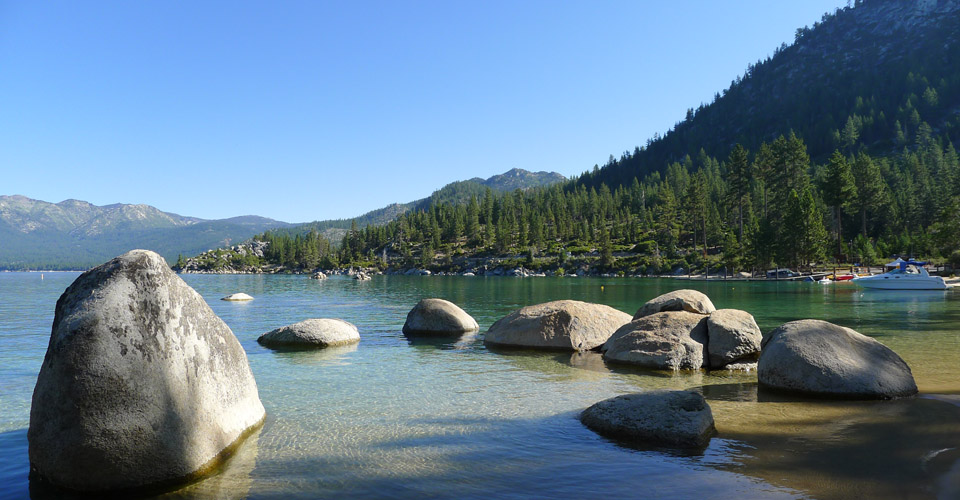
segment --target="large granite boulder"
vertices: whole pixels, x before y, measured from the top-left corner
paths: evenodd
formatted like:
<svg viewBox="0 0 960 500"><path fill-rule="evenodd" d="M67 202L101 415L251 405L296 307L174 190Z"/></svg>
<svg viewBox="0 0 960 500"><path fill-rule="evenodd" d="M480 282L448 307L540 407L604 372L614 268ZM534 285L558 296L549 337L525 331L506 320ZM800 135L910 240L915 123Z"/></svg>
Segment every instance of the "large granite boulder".
<svg viewBox="0 0 960 500"><path fill-rule="evenodd" d="M690 369L699 369L708 365L704 347L708 344L707 316L683 311L670 311L657 313L632 321L618 329L603 346L604 358L608 361L635 365L650 368L671 370Z"/></svg>
<svg viewBox="0 0 960 500"><path fill-rule="evenodd" d="M673 446L683 448L704 448L716 432L711 409L701 394L689 391L650 391L652 392L621 395L597 403L583 411L580 418L585 425L599 434L640 444Z"/></svg>
<svg viewBox="0 0 960 500"><path fill-rule="evenodd" d="M493 345L566 350L588 350L602 346L614 331L631 320L629 315L608 306L571 300L561 300L520 308L494 323L485 334L485 343Z"/></svg>
<svg viewBox="0 0 960 500"><path fill-rule="evenodd" d="M33 395L28 435L31 475L64 488L85 491L115 490L163 485L194 479L212 470L264 421L265 414L245 352L227 325L213 313L202 297L174 274L161 256L147 250L133 250L79 276L57 301L51 337Z"/></svg>
<svg viewBox="0 0 960 500"><path fill-rule="evenodd" d="M645 303L634 315L633 319L637 319L660 312L671 311L685 311L700 314L710 314L716 310L711 300L703 293L695 290L685 289L670 292L659 296Z"/></svg>
<svg viewBox="0 0 960 500"><path fill-rule="evenodd" d="M320 318L306 320L278 328L262 335L257 339L258 343L268 347L315 347L319 348L354 344L360 341L360 336L356 326L348 322L338 319Z"/></svg>
<svg viewBox="0 0 960 500"><path fill-rule="evenodd" d="M453 335L479 331L479 326L475 319L455 304L446 300L435 298L430 298L419 301L409 312L402 330L406 334L449 335Z"/></svg>
<svg viewBox="0 0 960 500"><path fill-rule="evenodd" d="M745 311L730 309L722 309L714 312L707 318L709 367L714 368L720 368L736 362L754 360L759 356L762 338L762 334L753 316Z"/></svg>
<svg viewBox="0 0 960 500"><path fill-rule="evenodd" d="M909 367L896 353L877 341L853 330L824 321L808 319L790 322L780 326L764 339L758 366L758 379L760 386L821 396L854 399L882 399L909 396L917 393L917 387Z"/></svg>

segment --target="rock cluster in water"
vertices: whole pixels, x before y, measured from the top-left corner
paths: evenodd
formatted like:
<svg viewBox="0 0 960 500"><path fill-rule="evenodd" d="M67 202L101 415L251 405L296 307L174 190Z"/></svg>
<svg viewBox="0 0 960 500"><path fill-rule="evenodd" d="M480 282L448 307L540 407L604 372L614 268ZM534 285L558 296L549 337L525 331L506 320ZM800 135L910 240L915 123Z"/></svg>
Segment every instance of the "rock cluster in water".
<svg viewBox="0 0 960 500"><path fill-rule="evenodd" d="M210 471L263 422L265 414L245 352L227 325L213 313L202 297L172 272L161 256L149 251L133 250L79 276L58 300L50 340L33 395L28 436L32 476L71 490L96 491L147 487L191 479Z"/></svg>
<svg viewBox="0 0 960 500"><path fill-rule="evenodd" d="M763 387L823 396L840 397L847 399L884 399L915 395L918 390L910 368L897 354L879 342L850 329L824 321L808 319L786 323L773 331L763 340L763 349L758 365L758 382Z"/></svg>
<svg viewBox="0 0 960 500"><path fill-rule="evenodd" d="M494 323L485 334L484 343L493 345L548 349L571 350L591 350L604 344L617 328L630 321L630 316L609 306L572 300L561 300L525 307L513 312Z"/></svg>
<svg viewBox="0 0 960 500"><path fill-rule="evenodd" d="M730 309L716 310L711 300L703 293L693 290L678 290L657 297L644 304L636 313L633 320L616 331L603 346L604 359L613 362L630 364L649 368L675 370L696 370L702 368L721 368L733 364L755 360L759 354L762 335L752 315L744 311Z"/></svg>
<svg viewBox="0 0 960 500"><path fill-rule="evenodd" d="M475 319L455 304L446 300L435 298L429 298L420 300L408 314L402 332L408 335L424 334L429 335L439 335L460 334L478 331L479 326Z"/></svg>
<svg viewBox="0 0 960 500"><path fill-rule="evenodd" d="M278 328L262 335L257 339L258 343L268 347L317 347L321 348L354 344L360 341L360 336L356 326L344 320L327 318L314 318Z"/></svg>

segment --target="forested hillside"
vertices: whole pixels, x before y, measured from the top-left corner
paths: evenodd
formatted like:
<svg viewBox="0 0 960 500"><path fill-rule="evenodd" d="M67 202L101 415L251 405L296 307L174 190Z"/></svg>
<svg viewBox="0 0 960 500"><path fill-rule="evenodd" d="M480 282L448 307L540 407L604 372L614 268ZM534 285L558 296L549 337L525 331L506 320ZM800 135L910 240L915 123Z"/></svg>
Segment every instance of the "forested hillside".
<svg viewBox="0 0 960 500"><path fill-rule="evenodd" d="M331 263L418 266L453 269L466 265L467 257L518 257L532 267L590 266L603 270L660 272L682 267L724 266L735 269L759 269L782 265L799 266L828 263L875 263L894 254L960 262L960 163L954 144L960 132L960 1L869 0L827 15L812 27L798 29L794 44L778 47L770 58L753 64L711 103L689 109L686 119L664 135L609 160L570 183L526 191L469 193L468 200L439 200L405 213L388 225L351 229L339 250L324 257Z"/></svg>
<svg viewBox="0 0 960 500"><path fill-rule="evenodd" d="M443 203L452 204L465 203L473 196L481 195L488 187L496 191L512 191L518 189L524 190L565 181L565 177L555 172L532 172L515 168L507 172L493 176L487 179L478 178L452 182L433 192L429 197L405 203L394 203L353 218L317 221L301 225L276 233L289 235L291 238L298 234L303 235L313 231L333 241L339 242L350 228L364 228L370 225L382 225L395 219L402 214L411 211L425 210L434 205Z"/></svg>

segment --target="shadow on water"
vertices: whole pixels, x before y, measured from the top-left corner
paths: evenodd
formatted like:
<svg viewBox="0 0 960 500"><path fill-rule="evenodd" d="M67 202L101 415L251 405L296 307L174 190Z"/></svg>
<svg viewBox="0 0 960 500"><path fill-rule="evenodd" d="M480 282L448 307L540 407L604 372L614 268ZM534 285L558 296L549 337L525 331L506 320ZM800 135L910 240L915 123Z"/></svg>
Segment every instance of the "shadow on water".
<svg viewBox="0 0 960 500"><path fill-rule="evenodd" d="M771 483L808 492L817 498L956 498L960 467L960 407L932 399L912 398L889 401L817 401L796 398L766 399L761 395L758 402L751 404L743 400L711 401L720 438L729 440L741 450L732 461L720 468L757 477ZM752 388L719 388L721 396L748 397ZM707 393L718 390L704 386Z"/></svg>
<svg viewBox="0 0 960 500"><path fill-rule="evenodd" d="M498 419L467 417L425 418L410 423L429 426L430 432L385 439L370 445L366 458L360 461L351 455L309 455L296 459L277 460L257 465L258 480L249 498L310 498L344 496L355 498L594 498L601 494L613 498L797 498L797 492L764 485L739 473L711 468L711 453L724 453L725 442L720 441L704 454L692 454L674 451L626 448L595 434L581 424L576 411L539 418Z"/></svg>

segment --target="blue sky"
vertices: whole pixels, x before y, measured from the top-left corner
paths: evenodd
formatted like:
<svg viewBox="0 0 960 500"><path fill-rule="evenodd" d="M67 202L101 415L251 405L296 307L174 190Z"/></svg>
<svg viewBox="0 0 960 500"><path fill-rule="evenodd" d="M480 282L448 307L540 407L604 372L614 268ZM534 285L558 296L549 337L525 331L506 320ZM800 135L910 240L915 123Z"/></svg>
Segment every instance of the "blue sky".
<svg viewBox="0 0 960 500"><path fill-rule="evenodd" d="M711 100L751 63L767 56L782 42L790 43L796 30L847 2L816 0L797 2L620 1L258 2L0 2L0 194L19 194L54 202L74 197L98 204L146 203L167 211L208 219L253 214L294 222L353 216L386 204L422 198L450 181L495 175L515 167L574 175L638 145L682 119L687 109Z"/></svg>

